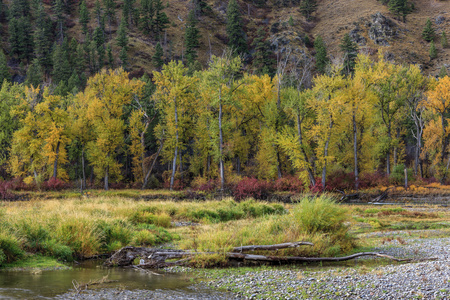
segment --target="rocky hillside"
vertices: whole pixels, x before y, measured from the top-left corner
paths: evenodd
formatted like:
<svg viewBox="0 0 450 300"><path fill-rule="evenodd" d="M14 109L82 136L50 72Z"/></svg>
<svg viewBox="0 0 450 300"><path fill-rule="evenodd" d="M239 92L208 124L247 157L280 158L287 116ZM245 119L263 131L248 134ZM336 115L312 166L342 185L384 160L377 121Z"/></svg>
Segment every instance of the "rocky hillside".
<svg viewBox="0 0 450 300"><path fill-rule="evenodd" d="M257 28L262 27L268 32L268 39L274 51L283 54L289 47L293 52L313 54L312 42L317 35L321 35L325 41L330 59L338 61L343 59L339 46L344 34L349 33L352 39L358 43L360 51L374 55L381 50L387 59L399 62L420 64L427 74L436 75L443 66L450 67L450 48L445 49L441 46L440 39L442 31L450 31L450 3L445 1L413 0L414 11L407 15L405 23L389 11L388 6L376 0L318 0L316 10L309 21L300 13L298 0L286 1L270 0L259 7L253 1L238 1L249 47L256 35ZM199 18L198 27L200 31L199 61L205 66L210 54L221 55L227 44L226 25L227 17L226 13L228 1L218 0L207 0L207 9ZM160 40L163 47L165 61L184 58L184 34L189 10L193 7L192 0L168 0L163 6L169 20L168 26ZM128 50L129 68L136 76L151 72L155 67L152 59L157 41L153 36L144 33L136 26L131 25L128 30L129 46ZM85 37L81 32L79 1L68 3L70 10L65 12L67 35L80 43L84 42ZM124 3L117 0L115 18L105 28L105 42L111 46L113 55L118 66L120 49L117 45L116 38ZM1 43L13 73L24 73L22 66L10 56L10 45L8 39L8 22L4 16L1 34ZM422 31L429 17L436 32L437 59L430 60L429 52L430 44L422 39ZM90 13L89 29L92 33L96 27L95 12L95 0L87 0L86 3ZM56 24L56 18L51 0L44 0L45 9ZM140 1L138 0L133 5L140 8ZM247 62L251 62L252 47ZM5 4L10 6L11 2Z"/></svg>

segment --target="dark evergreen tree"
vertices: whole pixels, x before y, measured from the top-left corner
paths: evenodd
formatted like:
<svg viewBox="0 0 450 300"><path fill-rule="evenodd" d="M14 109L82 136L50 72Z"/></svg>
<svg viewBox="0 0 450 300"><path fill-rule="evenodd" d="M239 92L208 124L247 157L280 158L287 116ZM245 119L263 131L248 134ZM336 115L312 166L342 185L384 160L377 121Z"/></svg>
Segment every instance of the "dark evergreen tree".
<svg viewBox="0 0 450 300"><path fill-rule="evenodd" d="M406 22L406 18L407 14L411 13L412 9L410 3L409 5L408 0L390 0L388 6L390 11L399 17L402 17L403 22Z"/></svg>
<svg viewBox="0 0 450 300"><path fill-rule="evenodd" d="M33 38L31 34L32 30L31 25L27 17L21 17L18 19L11 19L8 26L9 36L8 40L10 45L11 55L17 55L18 58L22 60L26 59L29 60L33 57Z"/></svg>
<svg viewBox="0 0 450 300"><path fill-rule="evenodd" d="M18 19L22 17L29 17L30 15L30 6L28 0L13 0L10 2L9 11L9 18L10 20L14 19Z"/></svg>
<svg viewBox="0 0 450 300"><path fill-rule="evenodd" d="M155 53L152 58L154 67L158 69L161 69L164 64L164 62L163 58L164 52L162 47L160 43L158 42L155 48Z"/></svg>
<svg viewBox="0 0 450 300"><path fill-rule="evenodd" d="M108 21L109 32L111 36L111 26L115 17L115 13L116 5L115 0L103 0L104 2L105 11L105 15Z"/></svg>
<svg viewBox="0 0 450 300"><path fill-rule="evenodd" d="M163 11L164 7L162 0L153 0L155 15L154 21L153 24L153 32L155 39L159 40L160 39L163 32L168 26L169 22L169 20L165 12Z"/></svg>
<svg viewBox="0 0 450 300"><path fill-rule="evenodd" d="M80 78L75 70L73 70L72 74L68 80L67 87L68 92L74 94L75 94L79 92L82 85Z"/></svg>
<svg viewBox="0 0 450 300"><path fill-rule="evenodd" d="M233 50L235 54L239 55L247 52L247 46L243 29L240 10L238 3L234 0L230 0L227 9L227 23L226 30L228 38L228 46Z"/></svg>
<svg viewBox="0 0 450 300"><path fill-rule="evenodd" d="M9 71L9 67L8 69L6 57L3 51L3 50L0 49L0 83L3 84L4 80L10 81L11 77Z"/></svg>
<svg viewBox="0 0 450 300"><path fill-rule="evenodd" d="M267 33L263 27L259 27L257 31L257 35L250 46L254 49L253 61L252 64L255 73L259 75L264 74L269 74L270 76L274 76L276 70L275 66L276 62L274 58L274 54L270 47L270 43L267 40Z"/></svg>
<svg viewBox="0 0 450 300"><path fill-rule="evenodd" d="M114 69L114 58L112 53L112 49L110 45L108 43L106 50L107 54L108 66L109 68Z"/></svg>
<svg viewBox="0 0 450 300"><path fill-rule="evenodd" d="M185 31L185 37L186 59L189 65L190 64L195 63L193 62L197 60L197 50L196 50L199 46L199 37L200 39L199 31L197 27L197 22L194 11L192 10L191 9L188 16L187 23Z"/></svg>
<svg viewBox="0 0 450 300"><path fill-rule="evenodd" d="M444 78L442 77L448 76L447 68L444 66L441 67L438 77L439 75L439 78Z"/></svg>
<svg viewBox="0 0 450 300"><path fill-rule="evenodd" d="M124 70L126 70L128 65L128 56L126 48L122 48L119 54L119 58L121 62L121 65Z"/></svg>
<svg viewBox="0 0 450 300"><path fill-rule="evenodd" d="M76 58L75 63L76 61L75 66L74 66L77 71L77 74L83 74L86 68L86 60L85 55L86 53L84 48L82 44L78 44L77 47L75 56Z"/></svg>
<svg viewBox="0 0 450 300"><path fill-rule="evenodd" d="M42 72L49 71L51 67L52 60L51 56L52 52L52 24L50 19L44 9L44 7L41 2L37 8L35 24L35 30L33 35L34 41L34 55L37 59L40 65Z"/></svg>
<svg viewBox="0 0 450 300"><path fill-rule="evenodd" d="M56 44L54 45L53 56L53 73L52 71L53 78L53 82L58 83L63 82L67 82L67 81L71 74L70 64L67 57L62 45L58 45Z"/></svg>
<svg viewBox="0 0 450 300"><path fill-rule="evenodd" d="M434 41L431 41L430 46L429 54L431 59L435 59L437 56L437 50L435 46Z"/></svg>
<svg viewBox="0 0 450 300"><path fill-rule="evenodd" d="M102 8L100 3L99 0L96 0L94 10L94 14L97 22L97 26L100 27L101 25L103 13L102 15Z"/></svg>
<svg viewBox="0 0 450 300"><path fill-rule="evenodd" d="M43 71L40 63L38 59L34 59L32 63L29 66L27 70L25 84L28 85L32 85L35 87L39 86L42 83L43 79Z"/></svg>
<svg viewBox="0 0 450 300"><path fill-rule="evenodd" d="M342 69L343 74L348 75L352 74L354 72L354 68L356 63L358 48L356 43L352 41L348 33L346 33L340 45L340 49L344 54L343 71Z"/></svg>
<svg viewBox="0 0 450 300"><path fill-rule="evenodd" d="M80 5L79 12L79 20L82 27L82 31L85 36L88 32L88 25L90 18L89 12L87 8L85 0L83 0Z"/></svg>
<svg viewBox="0 0 450 300"><path fill-rule="evenodd" d="M434 41L435 35L435 31L433 27L432 28L432 23L430 19L428 18L426 22L426 24L424 29L422 33L422 36L425 41L429 42Z"/></svg>
<svg viewBox="0 0 450 300"><path fill-rule="evenodd" d="M64 30L65 19L64 12L64 4L63 0L55 0L55 3L53 9L54 13L56 17L57 25L57 39L60 45L61 43L62 45L64 38L65 33Z"/></svg>
<svg viewBox="0 0 450 300"><path fill-rule="evenodd" d="M317 10L317 4L315 0L302 0L302 1L300 4L300 10L302 14L308 21L311 20L312 14L313 13Z"/></svg>
<svg viewBox="0 0 450 300"><path fill-rule="evenodd" d="M141 12L140 23L140 27L144 34L149 34L153 31L154 21L154 16L155 12L153 4L153 0L141 0L140 5L141 3Z"/></svg>
<svg viewBox="0 0 450 300"><path fill-rule="evenodd" d="M132 16L133 5L133 1L131 0L125 0L123 1L122 12L122 17L125 21L126 22L126 26L128 27L130 23L130 16Z"/></svg>
<svg viewBox="0 0 450 300"><path fill-rule="evenodd" d="M442 31L441 38L441 44L443 48L447 48L448 46L448 42L445 31Z"/></svg>
<svg viewBox="0 0 450 300"><path fill-rule="evenodd" d="M326 46L321 36L319 34L315 39L314 43L315 53L316 51L315 58L315 65L319 73L324 74L327 66L329 62L329 59L327 55L327 51Z"/></svg>
<svg viewBox="0 0 450 300"><path fill-rule="evenodd" d="M128 39L126 25L126 20L125 20L122 18L119 28L119 29L117 32L117 39L116 37L117 44L119 47L124 48L127 50L128 50Z"/></svg>

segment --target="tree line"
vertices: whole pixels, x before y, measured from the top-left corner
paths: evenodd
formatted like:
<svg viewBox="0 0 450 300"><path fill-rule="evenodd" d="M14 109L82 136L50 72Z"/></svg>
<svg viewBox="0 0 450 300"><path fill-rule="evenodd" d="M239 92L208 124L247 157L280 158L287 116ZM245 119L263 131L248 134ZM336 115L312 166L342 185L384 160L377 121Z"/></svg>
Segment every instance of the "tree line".
<svg viewBox="0 0 450 300"><path fill-rule="evenodd" d="M448 175L450 162L449 147L450 77L436 78L424 76L417 65L399 65L385 60L381 54L376 61L361 54L349 63L329 65L327 73L313 77L310 73L314 63L306 57L302 60L287 57L279 66L275 76L251 74L244 71L241 57L225 54L221 57L212 57L207 68L193 73L181 62L171 61L153 74L153 79L130 79L123 69L104 69L89 79L83 91L62 96L48 88L4 82L0 91L1 103L1 158L3 174L23 178L26 183L38 183L52 178L64 180L102 182L106 190L112 182L129 182L145 188L152 175L172 188L179 182L189 183L201 179L217 179L221 188L243 175L270 180L295 173L306 186L326 186L328 177L337 171L354 173L356 189L361 174L382 171L388 176L398 165L407 164L417 177L435 177L444 183Z"/></svg>

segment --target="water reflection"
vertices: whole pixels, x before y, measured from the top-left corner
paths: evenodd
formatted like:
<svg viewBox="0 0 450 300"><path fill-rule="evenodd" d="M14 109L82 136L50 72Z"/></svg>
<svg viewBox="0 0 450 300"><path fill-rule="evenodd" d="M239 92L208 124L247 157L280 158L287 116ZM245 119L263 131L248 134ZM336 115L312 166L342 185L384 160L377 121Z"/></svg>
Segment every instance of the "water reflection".
<svg viewBox="0 0 450 300"><path fill-rule="evenodd" d="M75 266L69 270L57 270L37 272L25 271L0 271L0 299L50 299L59 294L63 294L72 289L74 281L81 284L99 280L108 275L107 279L114 282L103 284L101 288L120 288L130 290L136 289L147 290L165 289L176 290L183 289L192 284L186 275L176 274L163 274L159 276L154 274L130 269L125 269L117 268L111 269L102 267L97 263L90 262L82 265Z"/></svg>

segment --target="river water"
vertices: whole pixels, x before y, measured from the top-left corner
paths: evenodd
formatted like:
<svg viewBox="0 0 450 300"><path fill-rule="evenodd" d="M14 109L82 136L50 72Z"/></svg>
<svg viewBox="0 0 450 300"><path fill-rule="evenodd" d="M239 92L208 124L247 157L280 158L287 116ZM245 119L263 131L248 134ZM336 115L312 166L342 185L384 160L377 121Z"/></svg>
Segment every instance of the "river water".
<svg viewBox="0 0 450 300"><path fill-rule="evenodd" d="M222 297L218 297L217 292L193 289L191 288L193 283L188 275L184 274L179 274L161 273L161 275L157 275L152 272L139 271L134 269L112 268L104 268L97 262L88 262L75 266L73 268L64 270L55 270L32 272L34 271L0 271L0 299L66 299L74 293L74 283L83 284L90 282L101 280L104 276L108 276L107 280L112 282L103 284L99 286L94 285L89 287L94 291L91 294L110 290L110 294L117 294L117 297L111 296L109 298L122 298L119 294L126 292L132 293L137 296L144 291L148 293L154 293L163 297L167 294L167 298L176 299L182 299L184 295L191 299L200 299L204 298L217 299ZM82 292L81 295L89 293ZM209 293L212 297L208 297ZM76 298L80 298L79 294Z"/></svg>

